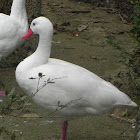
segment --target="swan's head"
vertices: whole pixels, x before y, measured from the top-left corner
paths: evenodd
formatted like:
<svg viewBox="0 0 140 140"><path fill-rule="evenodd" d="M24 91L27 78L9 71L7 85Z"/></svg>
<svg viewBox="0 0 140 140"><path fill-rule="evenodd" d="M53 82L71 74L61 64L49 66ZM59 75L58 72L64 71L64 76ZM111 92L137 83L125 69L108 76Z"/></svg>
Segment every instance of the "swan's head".
<svg viewBox="0 0 140 140"><path fill-rule="evenodd" d="M31 22L30 28L27 34L22 37L22 39L30 38L33 34L36 34L40 35L43 34L41 35L48 34L51 36L53 33L53 26L49 19L48 19L44 17L39 17L35 19Z"/></svg>

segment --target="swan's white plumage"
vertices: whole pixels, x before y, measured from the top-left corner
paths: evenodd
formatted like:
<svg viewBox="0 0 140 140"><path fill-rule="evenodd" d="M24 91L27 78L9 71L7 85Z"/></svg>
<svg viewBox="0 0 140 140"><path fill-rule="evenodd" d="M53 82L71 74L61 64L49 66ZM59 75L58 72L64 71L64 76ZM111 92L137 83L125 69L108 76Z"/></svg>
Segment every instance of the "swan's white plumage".
<svg viewBox="0 0 140 140"><path fill-rule="evenodd" d="M19 46L23 44L24 40L21 39L23 35L27 32L28 28L27 16L25 6L25 0L14 0L12 5L11 12L10 16L2 13L0 13L0 58L8 56L11 53Z"/></svg>
<svg viewBox="0 0 140 140"><path fill-rule="evenodd" d="M56 109L58 101L60 101L60 104L64 105L72 101L77 100L63 109L57 112L58 113L67 119L68 116L81 116L89 114L100 114L106 112L115 107L122 105L137 106L129 97L114 86L110 83L105 81L93 73L81 67L71 63L65 61L52 58L49 58L51 50L51 44L53 31L53 27L50 21L44 17L40 17L32 21L31 25L31 29L35 34L39 34L39 44L37 49L34 53L19 64L16 70L16 79L20 87L30 96L36 92L38 80L36 79L29 79L32 78L37 78L39 72L46 76L42 77L40 81L40 86L44 84L44 81L46 81L50 78L54 83L49 83L44 87L40 90L37 93L32 99L39 105L51 111L53 111Z"/></svg>

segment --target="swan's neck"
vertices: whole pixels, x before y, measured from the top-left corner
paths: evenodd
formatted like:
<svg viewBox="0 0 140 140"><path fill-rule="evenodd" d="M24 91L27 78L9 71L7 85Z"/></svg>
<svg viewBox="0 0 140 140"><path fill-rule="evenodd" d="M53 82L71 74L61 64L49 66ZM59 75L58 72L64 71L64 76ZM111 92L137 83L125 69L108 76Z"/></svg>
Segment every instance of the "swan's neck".
<svg viewBox="0 0 140 140"><path fill-rule="evenodd" d="M19 23L27 24L27 15L25 5L25 1L27 0L13 0L13 3L11 8L11 12L10 16L12 16L16 18L21 22Z"/></svg>
<svg viewBox="0 0 140 140"><path fill-rule="evenodd" d="M31 65L32 63L31 67L35 67L40 66L47 63L49 59L51 51L52 36L50 37L51 36L47 36L49 37L42 35L39 36L39 41L37 50L29 57L27 58L30 63Z"/></svg>
<svg viewBox="0 0 140 140"><path fill-rule="evenodd" d="M39 58L43 61L41 62L47 62L50 56L51 51L52 37L48 37L41 35L39 37L39 41L37 51L36 49L35 54L39 57L41 57Z"/></svg>

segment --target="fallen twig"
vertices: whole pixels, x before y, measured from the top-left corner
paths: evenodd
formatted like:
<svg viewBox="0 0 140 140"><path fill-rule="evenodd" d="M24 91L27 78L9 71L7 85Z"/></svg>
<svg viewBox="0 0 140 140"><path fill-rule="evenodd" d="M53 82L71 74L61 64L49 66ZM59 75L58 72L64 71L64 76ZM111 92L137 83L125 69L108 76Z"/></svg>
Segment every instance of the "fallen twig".
<svg viewBox="0 0 140 140"><path fill-rule="evenodd" d="M125 23L125 21L120 13L119 16L123 23Z"/></svg>
<svg viewBox="0 0 140 140"><path fill-rule="evenodd" d="M90 13L92 11L88 10L79 10L81 11L75 10L71 10L73 11L66 11L69 13L77 13L75 14L84 13Z"/></svg>
<svg viewBox="0 0 140 140"><path fill-rule="evenodd" d="M126 122L131 124L135 123L133 121L125 119L126 118L123 118L116 116L113 114L112 114L108 116L116 119L122 122Z"/></svg>

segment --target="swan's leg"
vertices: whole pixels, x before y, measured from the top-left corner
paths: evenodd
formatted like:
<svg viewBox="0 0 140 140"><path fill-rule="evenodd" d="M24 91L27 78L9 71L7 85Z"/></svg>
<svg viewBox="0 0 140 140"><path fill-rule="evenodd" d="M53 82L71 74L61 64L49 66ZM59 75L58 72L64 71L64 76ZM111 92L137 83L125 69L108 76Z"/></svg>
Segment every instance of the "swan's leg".
<svg viewBox="0 0 140 140"><path fill-rule="evenodd" d="M60 140L67 140L67 132L68 122L66 121L65 120L62 124L62 135Z"/></svg>

